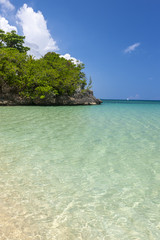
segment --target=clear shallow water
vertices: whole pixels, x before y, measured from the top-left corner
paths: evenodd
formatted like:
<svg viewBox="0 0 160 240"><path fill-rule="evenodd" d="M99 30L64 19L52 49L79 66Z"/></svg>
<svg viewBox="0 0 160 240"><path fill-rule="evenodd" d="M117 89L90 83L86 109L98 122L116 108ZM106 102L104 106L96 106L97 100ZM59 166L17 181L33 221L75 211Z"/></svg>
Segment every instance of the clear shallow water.
<svg viewBox="0 0 160 240"><path fill-rule="evenodd" d="M19 240L40 240L94 240L144 240L160 240L160 104L138 103L131 104L105 102L99 106L55 107L0 107L0 239Z"/></svg>

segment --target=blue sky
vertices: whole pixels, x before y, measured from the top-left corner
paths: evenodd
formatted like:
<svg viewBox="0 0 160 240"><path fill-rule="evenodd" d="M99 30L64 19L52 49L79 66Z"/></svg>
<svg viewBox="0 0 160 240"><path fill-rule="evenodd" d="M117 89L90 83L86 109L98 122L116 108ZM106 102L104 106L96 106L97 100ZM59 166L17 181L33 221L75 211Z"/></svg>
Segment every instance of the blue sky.
<svg viewBox="0 0 160 240"><path fill-rule="evenodd" d="M95 1L83 0L79 1L71 0L32 0L21 1L17 0L0 0L0 28L4 27L7 30L15 27L18 33L26 35L26 40L30 47L33 48L32 53L38 56L45 54L47 50L56 52L69 58L73 57L81 61L85 64L85 72L88 78L91 76L93 81L93 88L95 96L100 98L117 99L160 99L160 33L159 29L160 21L160 0L107 0Z"/></svg>

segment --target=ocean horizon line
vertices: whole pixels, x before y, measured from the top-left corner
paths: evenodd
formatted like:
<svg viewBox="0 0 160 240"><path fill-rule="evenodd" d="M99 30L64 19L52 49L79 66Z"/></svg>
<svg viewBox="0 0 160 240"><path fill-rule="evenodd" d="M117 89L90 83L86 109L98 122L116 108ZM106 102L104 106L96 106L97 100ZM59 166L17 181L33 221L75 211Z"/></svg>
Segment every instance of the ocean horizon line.
<svg viewBox="0 0 160 240"><path fill-rule="evenodd" d="M113 99L99 98L103 101L109 101L118 102L116 101L121 102L119 101L124 102L160 102L160 98L159 100L149 99Z"/></svg>

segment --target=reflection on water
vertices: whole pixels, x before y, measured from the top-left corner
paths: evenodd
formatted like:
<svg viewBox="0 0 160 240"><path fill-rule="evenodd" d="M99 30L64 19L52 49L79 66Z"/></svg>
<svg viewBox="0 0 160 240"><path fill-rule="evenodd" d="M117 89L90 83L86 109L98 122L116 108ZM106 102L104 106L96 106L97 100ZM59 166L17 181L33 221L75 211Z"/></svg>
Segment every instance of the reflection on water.
<svg viewBox="0 0 160 240"><path fill-rule="evenodd" d="M160 127L160 104L115 104L107 102L100 106L56 107L0 107L0 114L0 239L19 240L45 240L72 240L76 239L91 240L125 240L132 239L137 240L160 239L160 220L159 216L160 206L160 137L159 133Z"/></svg>

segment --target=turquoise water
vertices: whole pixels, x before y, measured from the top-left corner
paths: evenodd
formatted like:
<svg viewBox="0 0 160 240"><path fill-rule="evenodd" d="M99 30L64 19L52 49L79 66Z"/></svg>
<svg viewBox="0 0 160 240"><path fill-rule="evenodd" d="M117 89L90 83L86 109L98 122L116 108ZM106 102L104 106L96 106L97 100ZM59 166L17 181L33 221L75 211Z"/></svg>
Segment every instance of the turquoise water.
<svg viewBox="0 0 160 240"><path fill-rule="evenodd" d="M133 104L125 102L117 103L106 100L101 106L47 107L0 107L0 239L19 240L103 240L160 240L160 102L132 102Z"/></svg>

